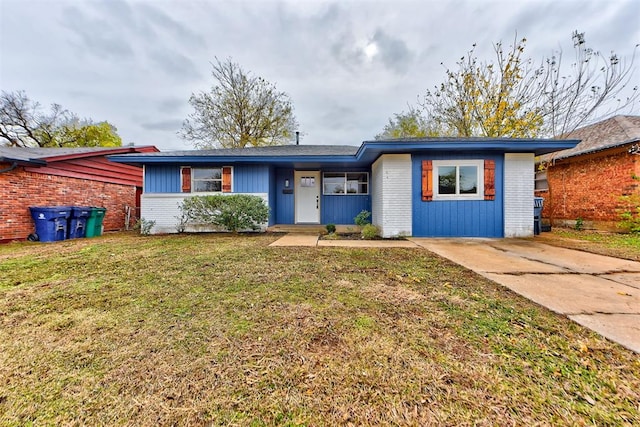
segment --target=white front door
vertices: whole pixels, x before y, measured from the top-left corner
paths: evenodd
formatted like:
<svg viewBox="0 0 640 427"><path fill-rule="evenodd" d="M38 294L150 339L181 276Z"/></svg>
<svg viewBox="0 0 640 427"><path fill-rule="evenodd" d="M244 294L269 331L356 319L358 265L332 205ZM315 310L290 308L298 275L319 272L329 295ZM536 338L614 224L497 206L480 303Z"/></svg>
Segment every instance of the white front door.
<svg viewBox="0 0 640 427"><path fill-rule="evenodd" d="M295 223L320 224L320 171L295 171L294 175L295 187Z"/></svg>

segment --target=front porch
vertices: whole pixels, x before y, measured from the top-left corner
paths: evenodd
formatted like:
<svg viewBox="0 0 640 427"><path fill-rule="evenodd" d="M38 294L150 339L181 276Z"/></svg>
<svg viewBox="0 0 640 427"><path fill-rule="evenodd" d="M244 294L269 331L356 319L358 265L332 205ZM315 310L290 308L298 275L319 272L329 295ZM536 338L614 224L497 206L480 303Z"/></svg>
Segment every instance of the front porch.
<svg viewBox="0 0 640 427"><path fill-rule="evenodd" d="M267 228L268 233L269 232L305 234L326 234L327 232L325 225L317 224L275 224ZM348 233L359 233L361 230L359 226L352 224L336 224L336 232L345 234Z"/></svg>

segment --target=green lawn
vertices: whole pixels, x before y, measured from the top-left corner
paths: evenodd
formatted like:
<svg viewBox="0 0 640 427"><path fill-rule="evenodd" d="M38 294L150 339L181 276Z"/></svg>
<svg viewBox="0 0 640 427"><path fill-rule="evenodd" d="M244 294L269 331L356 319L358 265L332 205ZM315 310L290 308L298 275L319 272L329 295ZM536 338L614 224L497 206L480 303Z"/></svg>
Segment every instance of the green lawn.
<svg viewBox="0 0 640 427"><path fill-rule="evenodd" d="M640 261L640 233L611 233L588 231L585 230L581 231L563 228L554 228L552 233L543 233L535 238L539 241L569 248L583 250L600 254L633 260Z"/></svg>
<svg viewBox="0 0 640 427"><path fill-rule="evenodd" d="M474 274L420 249L268 248L276 236L185 235L141 237L130 233L49 244L0 244L0 425L457 425L640 425L640 359L637 355Z"/></svg>

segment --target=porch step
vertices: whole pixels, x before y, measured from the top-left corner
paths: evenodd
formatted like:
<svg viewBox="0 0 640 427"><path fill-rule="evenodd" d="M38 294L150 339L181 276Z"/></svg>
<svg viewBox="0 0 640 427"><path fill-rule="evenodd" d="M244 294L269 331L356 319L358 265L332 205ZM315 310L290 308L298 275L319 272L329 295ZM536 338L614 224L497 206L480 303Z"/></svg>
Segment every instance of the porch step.
<svg viewBox="0 0 640 427"><path fill-rule="evenodd" d="M327 233L326 227L322 225L286 224L277 224L267 228L267 231L272 232L306 234L318 235ZM336 224L336 231L340 233L360 233L360 227L353 225L346 225Z"/></svg>
<svg viewBox="0 0 640 427"><path fill-rule="evenodd" d="M268 227L267 231L272 232L290 233L319 235L326 231L325 227L321 225L307 225L283 224L281 225L275 225Z"/></svg>

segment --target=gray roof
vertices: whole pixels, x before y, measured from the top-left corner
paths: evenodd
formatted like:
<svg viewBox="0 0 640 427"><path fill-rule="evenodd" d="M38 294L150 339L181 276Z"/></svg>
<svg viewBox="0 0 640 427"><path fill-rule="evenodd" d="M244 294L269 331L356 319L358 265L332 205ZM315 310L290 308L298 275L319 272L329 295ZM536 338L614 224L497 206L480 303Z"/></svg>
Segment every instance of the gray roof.
<svg viewBox="0 0 640 427"><path fill-rule="evenodd" d="M66 147L62 148L58 147L10 147L0 146L0 155L15 156L22 156L26 158L37 159L41 159L49 157L98 152L113 149L118 149L123 147Z"/></svg>
<svg viewBox="0 0 640 427"><path fill-rule="evenodd" d="M0 146L0 161L43 164L41 163L45 163L40 159L40 156L32 150L37 150L34 148L26 148L12 147Z"/></svg>
<svg viewBox="0 0 640 427"><path fill-rule="evenodd" d="M62 148L56 147L9 147L0 145L0 161L40 164L43 164L46 159L53 157L65 156L82 155L94 153L106 153L122 152L128 149L137 148L133 146L113 147L66 147Z"/></svg>
<svg viewBox="0 0 640 427"><path fill-rule="evenodd" d="M203 156L230 157L247 156L245 157L260 156L334 156L355 155L360 146L354 146L346 145L342 146L332 145L281 145L279 146L249 147L241 148L231 148L177 151L145 153L145 157L164 156Z"/></svg>
<svg viewBox="0 0 640 427"><path fill-rule="evenodd" d="M580 128L566 135L567 139L578 139L582 141L575 147L571 149L559 151L553 154L545 156L544 160L552 159L561 159L596 152L615 147L636 143L640 141L640 116L632 116L618 115L591 125Z"/></svg>

